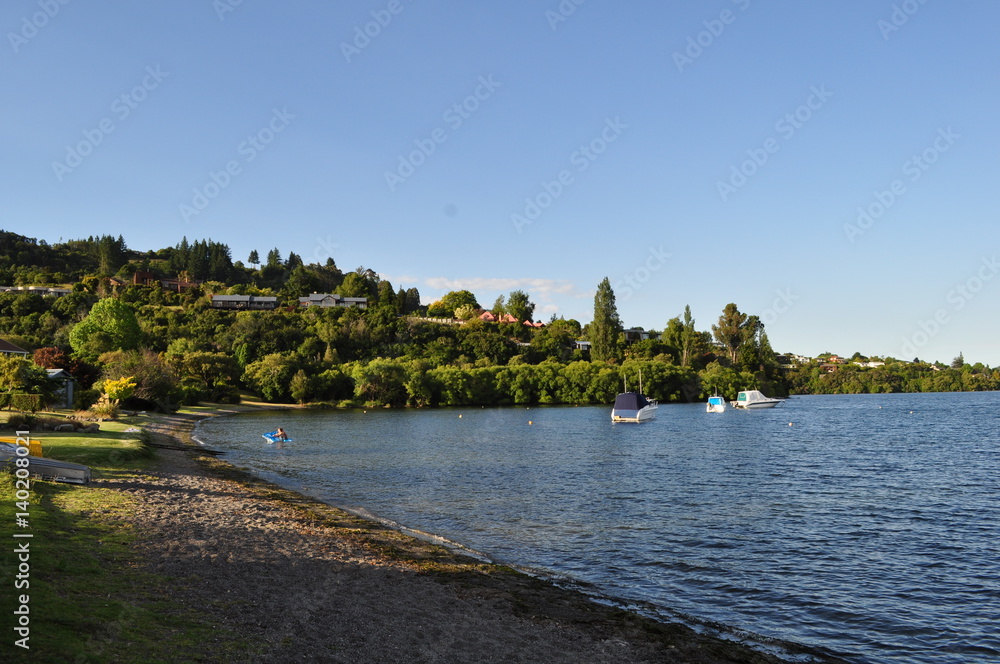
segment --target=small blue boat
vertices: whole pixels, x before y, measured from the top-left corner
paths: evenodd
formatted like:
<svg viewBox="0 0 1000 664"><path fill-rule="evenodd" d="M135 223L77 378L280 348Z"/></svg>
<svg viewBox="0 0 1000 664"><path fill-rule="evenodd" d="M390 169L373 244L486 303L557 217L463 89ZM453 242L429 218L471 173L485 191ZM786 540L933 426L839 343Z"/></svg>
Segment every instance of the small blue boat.
<svg viewBox="0 0 1000 664"><path fill-rule="evenodd" d="M262 434L262 437L270 443L283 442L281 443L289 442L293 442L293 439L287 438L282 439L278 434L276 430L268 433Z"/></svg>

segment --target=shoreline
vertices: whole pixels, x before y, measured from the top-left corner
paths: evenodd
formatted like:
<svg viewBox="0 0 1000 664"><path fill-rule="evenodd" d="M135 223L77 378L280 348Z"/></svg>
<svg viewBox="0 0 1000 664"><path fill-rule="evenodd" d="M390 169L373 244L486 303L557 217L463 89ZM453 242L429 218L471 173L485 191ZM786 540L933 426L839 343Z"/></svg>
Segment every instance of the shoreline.
<svg viewBox="0 0 1000 664"><path fill-rule="evenodd" d="M266 565L274 587L256 589L256 593L273 599L275 587L285 590L282 602L308 614L306 625L313 638L285 634L277 643L268 629L245 635L256 661L281 661L292 656L309 661L513 661L634 662L783 662L779 656L762 650L768 642L748 644L697 632L689 626L653 619L638 609L614 605L615 599L559 586L554 580L479 559L396 527L349 512L281 486L201 452L204 443L193 436L198 421L258 409L234 407L190 414L157 416L158 423L146 427L152 435L190 447L190 451L156 450L155 467L167 481L149 494L133 489L132 494L153 503L153 510L141 510L137 525L151 535L141 543L153 568L170 576L192 573L191 565L222 578L214 592L232 592L232 586L260 584L261 575L231 564L247 552L216 523L169 523L166 543L155 533L159 516L155 504L177 490L177 484L212 485L212 492L226 495L225 514L275 512L284 514L265 524L269 542L257 551L266 558L276 544L287 550L277 565ZM346 622L351 628L382 636L361 638L354 652L342 651L343 638L316 636L325 621L312 605L326 603L335 614L355 616ZM211 615L221 626L256 620L274 611L267 602L251 602L236 612L221 607ZM334 601L347 578L356 584L360 596L375 596L375 605L358 614ZM811 657L813 661L838 661L810 648L775 642L784 657ZM236 532L252 531L257 524L235 516ZM306 652L315 646L340 653L311 659ZM290 517L297 522L292 533L281 527ZM398 649L423 654L397 659ZM316 555L316 550L337 549L337 556ZM197 544L193 552L182 543L185 537ZM178 566L175 554L184 549L184 562ZM420 636L429 631L440 633L435 640ZM315 587L332 589L330 598ZM201 542L212 543L208 552Z"/></svg>

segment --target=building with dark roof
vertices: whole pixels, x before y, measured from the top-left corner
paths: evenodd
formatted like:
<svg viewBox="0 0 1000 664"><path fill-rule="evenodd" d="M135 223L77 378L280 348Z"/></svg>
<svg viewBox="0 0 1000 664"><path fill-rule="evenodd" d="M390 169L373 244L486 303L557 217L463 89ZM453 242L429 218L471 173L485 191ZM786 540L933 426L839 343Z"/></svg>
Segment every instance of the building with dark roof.
<svg viewBox="0 0 1000 664"><path fill-rule="evenodd" d="M233 295L213 295L211 305L213 308L233 310L274 310L278 307L277 297L269 296Z"/></svg>

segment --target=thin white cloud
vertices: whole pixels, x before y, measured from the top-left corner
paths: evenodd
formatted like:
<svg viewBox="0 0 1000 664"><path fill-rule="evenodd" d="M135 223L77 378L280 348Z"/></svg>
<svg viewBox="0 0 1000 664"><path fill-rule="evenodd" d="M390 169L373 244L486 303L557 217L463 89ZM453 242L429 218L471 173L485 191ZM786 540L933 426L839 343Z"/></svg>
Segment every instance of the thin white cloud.
<svg viewBox="0 0 1000 664"><path fill-rule="evenodd" d="M572 282L568 280L533 278L492 278L476 277L462 278L431 277L424 279L424 283L431 288L445 292L459 290L469 290L479 297L481 293L507 293L514 290L524 290L532 300L540 302L551 302L556 299L577 298L587 297L588 293L582 291Z"/></svg>

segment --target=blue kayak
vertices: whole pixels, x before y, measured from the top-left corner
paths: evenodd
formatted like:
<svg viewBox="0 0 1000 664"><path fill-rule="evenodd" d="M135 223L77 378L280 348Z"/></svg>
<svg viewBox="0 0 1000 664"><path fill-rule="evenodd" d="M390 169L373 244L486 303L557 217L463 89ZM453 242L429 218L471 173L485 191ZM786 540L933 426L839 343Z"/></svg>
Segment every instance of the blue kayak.
<svg viewBox="0 0 1000 664"><path fill-rule="evenodd" d="M270 443L281 442L293 442L293 439L287 438L283 439L283 440L279 438L276 431L263 434L262 433L262 437Z"/></svg>

